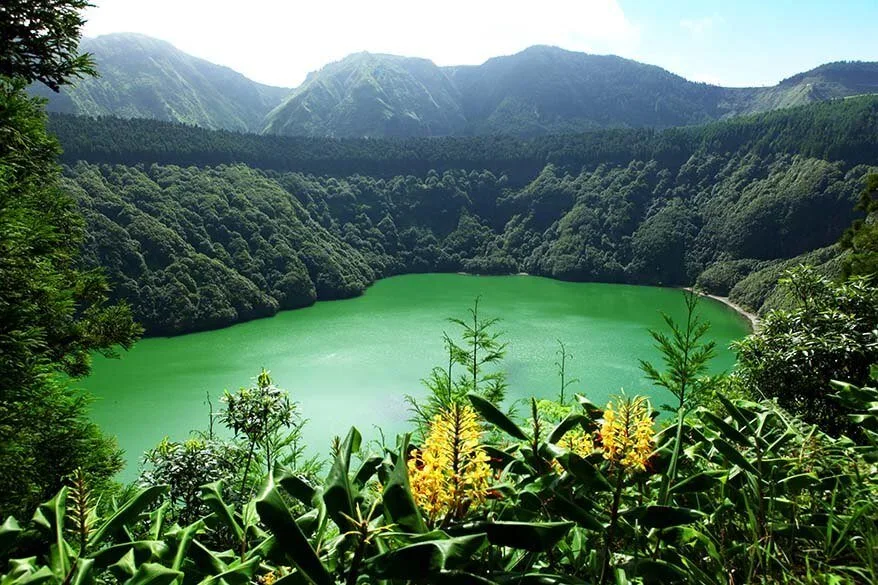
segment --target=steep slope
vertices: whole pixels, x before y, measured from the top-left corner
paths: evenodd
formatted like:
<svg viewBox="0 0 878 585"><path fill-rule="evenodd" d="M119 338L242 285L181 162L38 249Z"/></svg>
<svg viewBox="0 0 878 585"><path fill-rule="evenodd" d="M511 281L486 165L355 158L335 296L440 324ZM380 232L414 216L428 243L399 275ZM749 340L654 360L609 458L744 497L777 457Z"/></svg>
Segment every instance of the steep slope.
<svg viewBox="0 0 878 585"><path fill-rule="evenodd" d="M290 90L259 84L230 69L186 54L169 43L138 34L123 33L82 40L81 49L94 55L100 77L80 80L76 85L57 95L41 85L35 85L32 92L49 98L48 110L52 111L90 115L111 115L129 118L148 118L181 122L210 128L243 131L258 131L267 112L277 105Z"/></svg>
<svg viewBox="0 0 878 585"><path fill-rule="evenodd" d="M465 120L460 109L460 95L443 71L429 60L359 52L314 73L279 106L267 116L264 133L292 135L354 137L407 136L430 136L454 134L464 126Z"/></svg>
<svg viewBox="0 0 878 585"><path fill-rule="evenodd" d="M572 133L601 128L636 127L662 128L698 124L742 114L756 113L878 91L878 63L831 63L790 78L771 88L729 88L692 82L658 67L610 55L590 55L547 46L535 46L511 56L493 58L481 65L437 68L429 61L384 55L357 54L317 71L280 106L268 116L265 133L289 135L351 137L509 134L522 137L561 133Z"/></svg>
<svg viewBox="0 0 878 585"><path fill-rule="evenodd" d="M103 266L114 283L114 293L130 301L139 321L153 334L173 334L198 329L210 329L274 313L279 310L310 305L317 299L343 298L361 293L376 277L362 255L314 221L301 204L260 173L242 166L222 166L209 169L152 166L148 169L117 166L100 166L82 163L66 170L63 186L77 198L89 231L84 246L83 261L88 265Z"/></svg>
<svg viewBox="0 0 878 585"><path fill-rule="evenodd" d="M754 113L799 106L817 102L866 94L878 94L878 62L836 62L822 65L814 69L789 77L773 87L726 89L726 100L720 103L720 108L724 109L727 116Z"/></svg>
<svg viewBox="0 0 878 585"><path fill-rule="evenodd" d="M546 46L535 46L511 56L492 58L480 66L448 68L449 74L460 88L470 133L508 133L528 135L578 131L604 127L672 126L701 123L718 118L717 101L722 88L690 82L661 68L614 56L589 55Z"/></svg>
<svg viewBox="0 0 878 585"><path fill-rule="evenodd" d="M493 58L478 66L439 67L425 59L366 53L353 54L312 74L295 90L260 85L229 69L189 55L164 42L137 34L113 34L82 41L82 49L94 53L102 77L85 79L59 96L42 86L34 86L33 92L49 98L49 111L97 116L110 115L128 118L147 118L193 124L207 128L295 136L362 137L417 137L508 134L522 137L620 127L666 127L699 124L736 115L760 112L863 94L878 92L878 62L834 62L791 77L770 88L728 88L691 82L664 69L615 56L592 55L539 45L513 55Z"/></svg>

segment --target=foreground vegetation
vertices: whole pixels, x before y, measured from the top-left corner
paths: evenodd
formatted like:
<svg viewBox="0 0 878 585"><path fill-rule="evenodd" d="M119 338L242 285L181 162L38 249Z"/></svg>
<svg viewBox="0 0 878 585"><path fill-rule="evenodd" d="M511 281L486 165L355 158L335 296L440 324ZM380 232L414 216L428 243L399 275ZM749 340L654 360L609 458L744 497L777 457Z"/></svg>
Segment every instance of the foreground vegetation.
<svg viewBox="0 0 878 585"><path fill-rule="evenodd" d="M493 320L480 315L477 302L469 320L453 320L460 330L459 340L446 335L447 361L426 380L430 399L413 403L413 433L390 443L363 444L356 428L334 441L327 464L303 459L300 433L304 415L264 370L251 386L226 395L214 419L234 433L235 440L219 440L211 428L179 443L167 439L146 455L139 482L112 496L94 489L79 471L24 524L10 517L0 531L9 561L3 583L80 583L110 579L128 583L490 583L873 583L878 577L878 389L841 382L811 389L787 373L783 385L772 384L778 366L791 362L791 356L751 359L747 351L783 341L776 327L766 327L743 342L739 372L730 377L708 375L713 346L702 341L708 326L697 318L697 296L688 295L688 320L653 333L665 364L642 364L647 377L677 397L663 420L645 397L620 395L601 408L579 394L565 401L566 361L559 362L560 390L558 401L531 401L519 418L503 412L502 342ZM860 282L836 286L803 269L789 275L788 288L823 287L825 296L851 296L850 287L861 287L858 307L840 307L839 313L855 320L878 308L878 291ZM818 349L804 340L792 351L829 363L837 347ZM835 324L790 326L783 334L822 333L825 341ZM828 309L807 301L798 306L800 322L812 322ZM874 333L852 350L878 361ZM822 405L833 405L832 416L808 408L808 392L817 392ZM756 401L745 397L755 379L765 383L766 398ZM791 392L804 412L799 416L782 407ZM850 431L841 435L826 430L825 420ZM790 316L778 311L768 319L784 321ZM857 378L869 385L868 371Z"/></svg>

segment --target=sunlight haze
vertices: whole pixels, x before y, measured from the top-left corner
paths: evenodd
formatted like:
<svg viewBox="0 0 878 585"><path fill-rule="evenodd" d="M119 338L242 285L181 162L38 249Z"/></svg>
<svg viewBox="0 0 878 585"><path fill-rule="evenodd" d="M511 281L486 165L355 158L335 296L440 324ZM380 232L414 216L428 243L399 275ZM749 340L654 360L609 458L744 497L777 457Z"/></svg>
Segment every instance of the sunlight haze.
<svg viewBox="0 0 878 585"><path fill-rule="evenodd" d="M512 54L534 44L554 45L570 50L601 54L614 54L660 66L693 80L732 86L771 85L785 77L829 61L848 59L878 59L878 49L867 26L878 11L878 3L853 0L849 2L690 2L659 3L640 1L592 0L548 0L529 2L447 0L433 3L398 0L298 2L252 0L244 4L225 0L95 0L96 6L88 10L85 37L118 32L136 32L166 40L188 53L232 68L259 82L286 87L298 86L309 72L356 52L365 51L428 58L440 65L479 64L493 56Z"/></svg>

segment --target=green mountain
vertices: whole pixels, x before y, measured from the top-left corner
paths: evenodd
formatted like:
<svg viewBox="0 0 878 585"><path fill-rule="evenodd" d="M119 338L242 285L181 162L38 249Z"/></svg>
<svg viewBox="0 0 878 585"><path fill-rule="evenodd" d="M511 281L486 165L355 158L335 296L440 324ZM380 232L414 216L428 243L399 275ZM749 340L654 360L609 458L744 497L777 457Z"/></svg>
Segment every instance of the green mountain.
<svg viewBox="0 0 878 585"><path fill-rule="evenodd" d="M793 77L771 88L728 88L692 82L658 67L614 56L590 55L547 46L535 46L511 56L493 58L481 65L437 68L430 61L383 55L356 54L316 72L268 117L265 133L316 136L419 136L500 134L530 136L617 127L666 127L699 124L740 114L760 112L878 91L878 63L832 63Z"/></svg>
<svg viewBox="0 0 878 585"><path fill-rule="evenodd" d="M326 66L318 72L310 74L304 83L267 116L263 131L272 134L318 136L352 136L373 137L396 136L436 136L456 134L464 127L466 121L461 110L461 95L444 72L429 60L368 53L358 53Z"/></svg>
<svg viewBox="0 0 878 585"><path fill-rule="evenodd" d="M625 126L630 127L648 126L663 127L702 123L721 117L722 113L717 107L718 96L724 91L717 87L688 81L661 68L614 56L602 56L573 52L547 46L535 46L514 55L494 58L478 66L454 67L446 69L463 95L463 108L469 122L468 131L472 133L509 133L527 135L581 131L595 128Z"/></svg>
<svg viewBox="0 0 878 585"><path fill-rule="evenodd" d="M33 86L33 93L49 98L48 111L100 116L111 115L128 118L146 118L175 121L215 129L219 128L240 131L258 131L266 114L279 103L291 90L259 84L228 68L188 55L166 42L137 34L123 33L82 40L81 49L94 55L100 77L83 79L58 95L41 85Z"/></svg>
<svg viewBox="0 0 878 585"><path fill-rule="evenodd" d="M260 85L229 69L188 55L165 42L134 34L115 34L82 41L82 49L93 53L102 77L86 79L59 95L36 85L33 92L49 97L49 111L97 116L112 115L127 118L147 118L192 124L208 128L292 136L361 137L412 137L508 134L521 137L622 127L666 127L701 124L737 115L761 112L850 96L878 92L878 62L843 62L826 64L765 88L728 88L692 82L659 67L613 56L592 55L539 45L510 56L498 57L476 66L439 67L425 59L357 52L312 74L295 90Z"/></svg>
<svg viewBox="0 0 878 585"><path fill-rule="evenodd" d="M493 136L391 139L343 139L246 135L147 120L53 116L49 123L64 148L66 188L77 197L87 222L86 263L103 268L151 333L174 333L224 325L321 299L358 295L374 278L409 272L531 273L565 280L687 285L697 280L711 292L727 294L756 310L770 295L781 268L799 257L830 273L840 268L839 250L832 246L856 216L853 208L868 173L878 171L878 96L863 96L669 130L615 129L523 139Z"/></svg>

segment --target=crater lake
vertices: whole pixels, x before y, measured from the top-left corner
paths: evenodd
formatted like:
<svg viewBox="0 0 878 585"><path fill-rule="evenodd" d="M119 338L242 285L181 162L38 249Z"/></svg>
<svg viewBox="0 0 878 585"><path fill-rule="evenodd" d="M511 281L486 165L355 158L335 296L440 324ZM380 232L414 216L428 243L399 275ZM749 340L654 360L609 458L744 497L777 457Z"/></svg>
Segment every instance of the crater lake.
<svg viewBox="0 0 878 585"><path fill-rule="evenodd" d="M379 427L392 446L396 434L413 428L405 396L423 397L427 393L421 380L444 362L443 332L460 341L460 327L448 321L449 317L467 319L475 297L480 297L480 317L501 319L496 328L508 344L501 367L508 373L507 407L528 397L553 398L559 394L558 340L563 341L572 358L567 361L567 378L579 378L566 392L583 394L600 406L620 390L649 395L657 408L671 397L644 380L638 360L661 361L648 329L664 329L663 311L679 322L685 317L684 292L677 289L624 285L565 282L530 276L474 276L455 274L414 274L381 279L358 298L330 301L217 330L166 338L146 338L119 359L95 358L92 374L79 385L96 397L91 407L93 418L106 432L116 436L129 462L122 479L134 479L141 454L167 436L175 440L186 439L193 430L207 430L209 419L208 395L218 411L223 391L250 385L263 367L269 370L276 385L287 390L308 422L303 431L309 454L328 455L332 436L343 436L353 424L370 440L380 439ZM750 333L747 319L720 302L705 297L699 304L699 315L712 325L708 335L718 346L712 370L719 372L733 367L735 357L728 344Z"/></svg>

